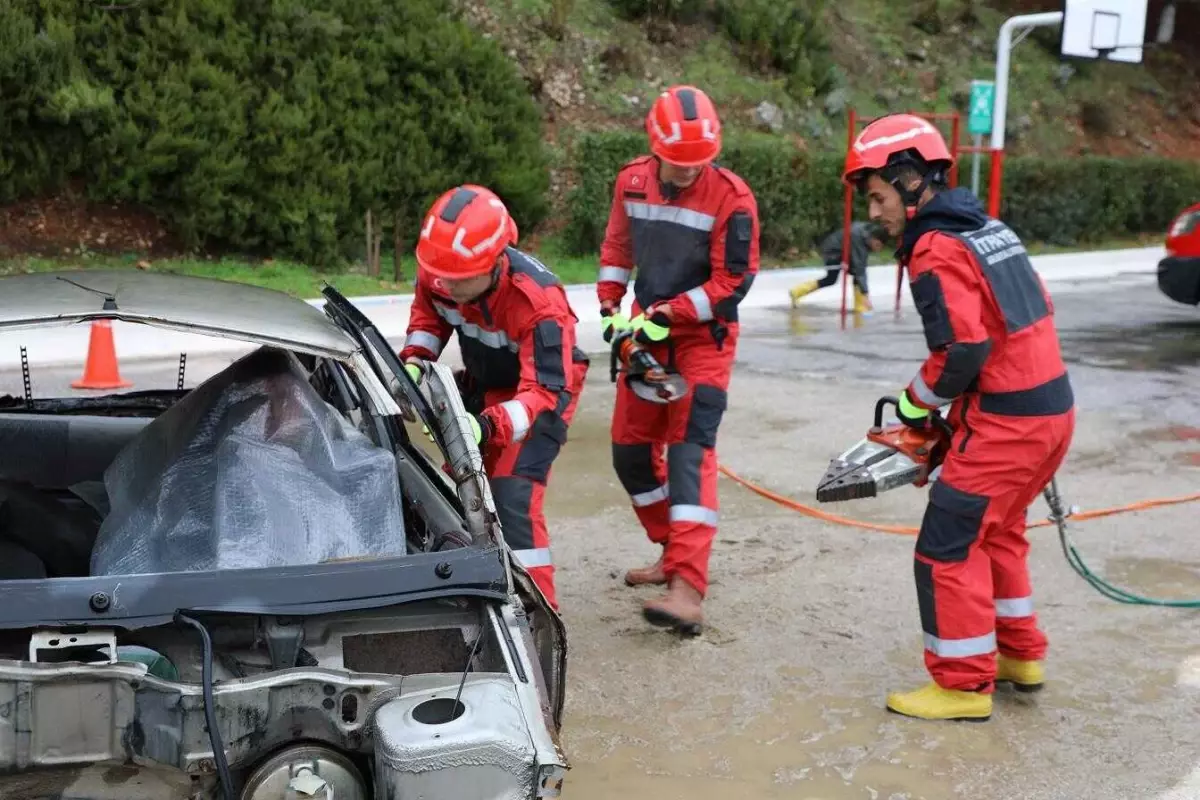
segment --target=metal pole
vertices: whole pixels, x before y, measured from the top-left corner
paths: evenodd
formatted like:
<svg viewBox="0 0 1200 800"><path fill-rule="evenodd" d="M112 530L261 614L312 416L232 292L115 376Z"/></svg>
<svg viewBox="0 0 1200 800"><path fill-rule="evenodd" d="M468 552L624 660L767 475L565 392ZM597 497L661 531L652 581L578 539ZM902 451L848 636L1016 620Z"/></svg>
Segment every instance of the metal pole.
<svg viewBox="0 0 1200 800"><path fill-rule="evenodd" d="M953 148L952 146L953 161L949 177L950 187L953 188L958 185L958 169L959 163L958 152L960 140L960 114L954 113L952 120L952 136Z"/></svg>
<svg viewBox="0 0 1200 800"><path fill-rule="evenodd" d="M982 145L982 134L975 134L974 139L974 150L972 154L972 191L978 199L979 196L980 168L980 152Z"/></svg>
<svg viewBox="0 0 1200 800"><path fill-rule="evenodd" d="M1007 19L1002 25L998 34L995 83L995 96L991 137L991 164L989 186L989 216L999 217L1000 209L1003 153L1008 93L1008 82L1013 31L1018 28L1028 28L1048 26L1061 24L1064 14L1060 11L1015 16Z"/></svg>
<svg viewBox="0 0 1200 800"><path fill-rule="evenodd" d="M849 272L849 261L853 215L853 189L846 185L844 195L844 221L842 251L842 281L841 328L845 330L847 310L847 287ZM857 127L856 109L850 108L848 115L848 133L847 154L853 148Z"/></svg>

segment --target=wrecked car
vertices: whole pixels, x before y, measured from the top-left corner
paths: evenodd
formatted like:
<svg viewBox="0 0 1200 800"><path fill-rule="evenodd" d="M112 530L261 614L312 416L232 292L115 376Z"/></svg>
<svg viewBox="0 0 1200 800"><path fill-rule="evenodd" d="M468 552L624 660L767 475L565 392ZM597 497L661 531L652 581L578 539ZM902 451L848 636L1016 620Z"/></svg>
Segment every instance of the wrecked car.
<svg viewBox="0 0 1200 800"><path fill-rule="evenodd" d="M450 369L438 364L418 389L372 322L330 286L321 308L273 291L228 282L146 272L89 270L0 277L0 331L36 350L37 336L49 327L111 320L239 340L249 352L192 389L178 385L97 396L41 397L33 394L26 365L23 396L0 397L0 796L9 800L300 800L491 800L558 797L567 765L559 743L567 648L562 622L505 546L479 453ZM409 426L427 426L437 444L417 446Z"/></svg>

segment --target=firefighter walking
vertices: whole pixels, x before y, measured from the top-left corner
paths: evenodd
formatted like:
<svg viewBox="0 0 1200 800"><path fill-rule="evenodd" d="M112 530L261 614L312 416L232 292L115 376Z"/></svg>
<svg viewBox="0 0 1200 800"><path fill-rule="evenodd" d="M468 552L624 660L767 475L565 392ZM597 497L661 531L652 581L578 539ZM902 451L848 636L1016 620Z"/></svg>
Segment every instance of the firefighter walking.
<svg viewBox="0 0 1200 800"><path fill-rule="evenodd" d="M675 86L658 96L645 121L652 153L628 162L618 173L601 253L597 288L606 342L627 329L663 364L678 371L689 383L689 394L674 403L662 405L641 399L619 381L611 431L613 466L649 539L662 550L655 564L626 572L627 585L666 585L666 594L644 604L644 616L653 624L698 634L703 626L702 602L708 589L708 562L718 520L716 444L738 341L738 306L751 287L759 267L759 225L756 199L747 184L734 173L713 163L721 149L721 123L711 99L694 86ZM635 297L628 317L620 311L631 277Z"/></svg>
<svg viewBox="0 0 1200 800"><path fill-rule="evenodd" d="M1041 688L1047 637L1038 625L1027 566L1026 511L1062 464L1073 435L1075 416L1073 395L1054 323L1052 301L1018 237L1007 225L986 215L970 190L945 188L952 159L938 130L920 117L898 114L877 119L862 131L847 154L843 180L869 199L870 218L900 240L899 258L909 273L911 290L930 354L899 399L899 417L915 428L929 425L931 411L946 406L954 435L939 478L933 485L915 547L915 576L926 666L934 682L914 691L888 695L888 709L917 718L988 720L996 682L1007 682L1026 692Z"/></svg>
<svg viewBox="0 0 1200 800"><path fill-rule="evenodd" d="M419 268L405 345L399 354L415 381L422 379L422 362L437 359L453 331L458 334L464 369L457 377L484 462L506 542L552 606L558 608L543 500L552 465L564 443L585 381L589 358L575 346L575 317L559 279L537 259L517 249L518 229L502 201L484 186L464 185L446 192L433 205L424 222L416 249Z"/></svg>

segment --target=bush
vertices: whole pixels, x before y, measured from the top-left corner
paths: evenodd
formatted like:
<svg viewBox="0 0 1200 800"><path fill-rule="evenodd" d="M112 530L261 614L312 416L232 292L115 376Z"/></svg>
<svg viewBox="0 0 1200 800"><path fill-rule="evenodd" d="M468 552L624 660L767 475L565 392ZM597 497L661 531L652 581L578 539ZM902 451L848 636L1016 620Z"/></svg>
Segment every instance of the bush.
<svg viewBox="0 0 1200 800"><path fill-rule="evenodd" d="M1145 233L1161 234L1178 211L1200 199L1200 166L1199 162L1154 158L1119 159L1083 157L1068 160L1019 157L1006 159L1001 217L1029 242L1074 245ZM792 246L807 252L815 239L841 225L844 198L840 175L843 158L837 154L808 155L787 142L764 135L728 136L719 162L745 179L757 197L761 223L761 244L764 255L783 256ZM565 245L578 256L598 251L607 221L615 175L623 164L646 150L645 135L638 133L592 133L580 138L572 155L579 183L569 199L568 224L564 232ZM959 185L969 185L970 157L962 158L959 169ZM988 161L983 157L981 194L986 204ZM855 214L865 219L864 203L856 199Z"/></svg>
<svg viewBox="0 0 1200 800"><path fill-rule="evenodd" d="M716 17L729 38L738 44L743 58L751 66L760 70L771 68L778 69L787 77L788 93L799 100L805 100L833 89L833 63L828 39L824 31L825 0L803 3L782 3L775 0L718 0Z"/></svg>
<svg viewBox="0 0 1200 800"><path fill-rule="evenodd" d="M1002 217L1021 235L1031 240L1069 246L1129 235L1148 233L1165 235L1166 227L1177 213L1200 198L1200 163L1159 157L1115 158L1088 156L1068 160L1028 157L1006 159L1005 167Z"/></svg>
<svg viewBox="0 0 1200 800"><path fill-rule="evenodd" d="M688 23L700 21L709 14L711 0L610 0L610 3L618 13L626 19L635 20L647 18L653 18Z"/></svg>
<svg viewBox="0 0 1200 800"><path fill-rule="evenodd" d="M170 0L115 7L59 0L0 7L0 198L9 199L61 187L68 178L83 178L93 199L130 201L152 207L187 244L274 252L314 262L331 262L362 249L362 218L369 208L389 219L393 210L412 221L407 237L414 240L420 216L436 194L456 183L470 181L490 184L508 203L524 229L535 225L547 214L548 164L541 139L540 114L514 67L501 50L452 17L444 0L352 0L334 5L318 0Z"/></svg>

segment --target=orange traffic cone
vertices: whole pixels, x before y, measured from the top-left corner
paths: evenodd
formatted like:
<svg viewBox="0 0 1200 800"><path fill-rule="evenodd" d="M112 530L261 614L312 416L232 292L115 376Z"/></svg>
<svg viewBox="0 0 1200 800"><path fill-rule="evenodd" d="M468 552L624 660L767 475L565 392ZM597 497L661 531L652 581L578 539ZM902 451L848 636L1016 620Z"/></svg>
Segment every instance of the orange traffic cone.
<svg viewBox="0 0 1200 800"><path fill-rule="evenodd" d="M75 389L111 389L131 387L133 384L122 379L119 373L111 320L95 320L91 327L88 353L83 376L70 385Z"/></svg>

